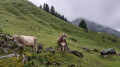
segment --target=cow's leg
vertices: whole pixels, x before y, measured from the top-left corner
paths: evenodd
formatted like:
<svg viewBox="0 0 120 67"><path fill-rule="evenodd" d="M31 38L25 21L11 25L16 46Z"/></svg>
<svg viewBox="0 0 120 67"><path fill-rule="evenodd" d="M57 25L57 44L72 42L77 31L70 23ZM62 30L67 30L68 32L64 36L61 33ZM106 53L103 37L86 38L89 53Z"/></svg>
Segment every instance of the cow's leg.
<svg viewBox="0 0 120 67"><path fill-rule="evenodd" d="M31 46L31 53L33 50L33 46Z"/></svg>
<svg viewBox="0 0 120 67"><path fill-rule="evenodd" d="M20 53L21 56L24 49L25 51L23 44L18 43L18 47L19 46L18 48Z"/></svg>
<svg viewBox="0 0 120 67"><path fill-rule="evenodd" d="M61 47L63 48L63 53L65 53L65 47Z"/></svg>
<svg viewBox="0 0 120 67"><path fill-rule="evenodd" d="M19 48L23 50L25 50L24 45L20 43L18 43Z"/></svg>
<svg viewBox="0 0 120 67"><path fill-rule="evenodd" d="M35 45L36 51L38 51L37 45Z"/></svg>
<svg viewBox="0 0 120 67"><path fill-rule="evenodd" d="M38 51L37 44L37 39L34 39L34 44L36 49L36 53Z"/></svg>
<svg viewBox="0 0 120 67"><path fill-rule="evenodd" d="M25 50L25 44L23 47L23 50Z"/></svg>
<svg viewBox="0 0 120 67"><path fill-rule="evenodd" d="M61 48L61 53L62 51L62 46Z"/></svg>
<svg viewBox="0 0 120 67"><path fill-rule="evenodd" d="M64 47L62 47L62 53L64 53Z"/></svg>
<svg viewBox="0 0 120 67"><path fill-rule="evenodd" d="M65 49L66 49L64 45L64 52L65 54Z"/></svg>

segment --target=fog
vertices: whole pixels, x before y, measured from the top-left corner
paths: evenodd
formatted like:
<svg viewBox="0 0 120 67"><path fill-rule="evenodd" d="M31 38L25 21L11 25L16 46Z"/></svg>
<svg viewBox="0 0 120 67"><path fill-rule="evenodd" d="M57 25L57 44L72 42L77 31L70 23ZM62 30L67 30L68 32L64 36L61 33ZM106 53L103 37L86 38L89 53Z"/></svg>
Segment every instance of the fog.
<svg viewBox="0 0 120 67"><path fill-rule="evenodd" d="M91 21L93 21L99 24L110 27L116 29L120 31L120 0L53 0L55 1L51 0L28 0L30 1L36 5L37 6L41 5L39 4L43 5L43 3L47 3L51 6L52 5L55 7L56 11L60 13L61 14L62 14L70 21L74 20L78 18L83 18L87 19Z"/></svg>

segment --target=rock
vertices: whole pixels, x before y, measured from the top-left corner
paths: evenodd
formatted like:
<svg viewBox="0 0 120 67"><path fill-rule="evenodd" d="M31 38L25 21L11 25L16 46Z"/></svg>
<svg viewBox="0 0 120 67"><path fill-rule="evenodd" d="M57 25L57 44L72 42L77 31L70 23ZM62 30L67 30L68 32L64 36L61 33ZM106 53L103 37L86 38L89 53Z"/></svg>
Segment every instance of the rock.
<svg viewBox="0 0 120 67"><path fill-rule="evenodd" d="M37 50L37 53L41 53L43 51L41 50Z"/></svg>
<svg viewBox="0 0 120 67"><path fill-rule="evenodd" d="M55 49L53 47L49 47L44 50L47 52L55 53Z"/></svg>
<svg viewBox="0 0 120 67"><path fill-rule="evenodd" d="M99 50L97 49L93 49L94 52L99 52Z"/></svg>
<svg viewBox="0 0 120 67"><path fill-rule="evenodd" d="M85 47L81 48L85 50L88 52L92 51L91 50L91 49Z"/></svg>
<svg viewBox="0 0 120 67"><path fill-rule="evenodd" d="M61 50L60 46L55 46L56 51L57 50Z"/></svg>
<svg viewBox="0 0 120 67"><path fill-rule="evenodd" d="M2 50L6 53L8 53L8 49L6 48L5 48Z"/></svg>
<svg viewBox="0 0 120 67"><path fill-rule="evenodd" d="M16 54L16 58L19 59L20 55L21 54Z"/></svg>
<svg viewBox="0 0 120 67"><path fill-rule="evenodd" d="M0 59L8 58L13 57L16 55L13 53L8 55L2 56L0 56Z"/></svg>
<svg viewBox="0 0 120 67"><path fill-rule="evenodd" d="M5 41L0 40L0 48L1 46L4 42Z"/></svg>
<svg viewBox="0 0 120 67"><path fill-rule="evenodd" d="M108 55L112 55L116 54L116 51L114 49L111 48L101 51L101 56Z"/></svg>
<svg viewBox="0 0 120 67"><path fill-rule="evenodd" d="M4 48L0 47L0 54L5 54L12 53L12 50L8 48Z"/></svg>
<svg viewBox="0 0 120 67"><path fill-rule="evenodd" d="M5 48L11 48L12 46L1 40L0 41L0 47Z"/></svg>
<svg viewBox="0 0 120 67"><path fill-rule="evenodd" d="M72 64L67 67L76 67L74 66L76 65Z"/></svg>
<svg viewBox="0 0 120 67"><path fill-rule="evenodd" d="M0 56L0 59L8 58L18 56L18 54L14 53L10 54L4 56Z"/></svg>
<svg viewBox="0 0 120 67"><path fill-rule="evenodd" d="M73 51L69 48L67 48L67 51L69 52Z"/></svg>
<svg viewBox="0 0 120 67"><path fill-rule="evenodd" d="M11 40L11 36L8 34L5 35L5 40L7 41Z"/></svg>
<svg viewBox="0 0 120 67"><path fill-rule="evenodd" d="M43 50L43 45L41 44L39 44L38 48L39 50Z"/></svg>
<svg viewBox="0 0 120 67"><path fill-rule="evenodd" d="M83 57L84 56L82 52L78 51L77 51L71 50L73 51L68 52L79 57Z"/></svg>
<svg viewBox="0 0 120 67"><path fill-rule="evenodd" d="M60 63L55 61L54 64L57 65L62 65Z"/></svg>
<svg viewBox="0 0 120 67"><path fill-rule="evenodd" d="M23 53L22 58L23 56L22 61L24 63L28 62L27 61L27 58Z"/></svg>
<svg viewBox="0 0 120 67"><path fill-rule="evenodd" d="M0 47L5 48L11 48L12 46L6 43L4 43L0 45L2 46Z"/></svg>
<svg viewBox="0 0 120 67"><path fill-rule="evenodd" d="M43 48L43 45L41 43L38 47L38 49L37 53L38 53L42 52Z"/></svg>
<svg viewBox="0 0 120 67"><path fill-rule="evenodd" d="M55 61L51 62L52 61L47 61L47 65L62 65L60 63Z"/></svg>

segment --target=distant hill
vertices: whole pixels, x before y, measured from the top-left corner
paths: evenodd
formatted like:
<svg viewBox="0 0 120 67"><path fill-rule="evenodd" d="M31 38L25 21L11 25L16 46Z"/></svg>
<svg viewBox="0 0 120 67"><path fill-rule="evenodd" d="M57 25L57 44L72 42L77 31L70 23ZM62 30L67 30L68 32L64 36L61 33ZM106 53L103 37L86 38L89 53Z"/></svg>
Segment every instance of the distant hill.
<svg viewBox="0 0 120 67"><path fill-rule="evenodd" d="M86 19L83 20L85 20L89 30L91 31L102 32L106 33L117 36L120 36L120 32L114 29L107 27L101 25L94 22L90 21ZM77 26L78 26L80 22L82 19L83 18L77 18L79 19L74 19L76 20L72 21L72 24L76 25Z"/></svg>

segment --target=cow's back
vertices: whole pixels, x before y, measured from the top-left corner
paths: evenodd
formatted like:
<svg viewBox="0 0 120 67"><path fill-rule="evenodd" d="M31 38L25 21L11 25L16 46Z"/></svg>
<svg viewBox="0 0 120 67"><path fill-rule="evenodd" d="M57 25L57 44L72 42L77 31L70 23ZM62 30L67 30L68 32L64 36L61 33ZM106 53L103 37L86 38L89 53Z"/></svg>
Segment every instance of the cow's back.
<svg viewBox="0 0 120 67"><path fill-rule="evenodd" d="M27 36L21 35L21 36L26 42L25 46L26 45L29 45L27 46L32 45L30 46L34 45L34 39L36 39L32 36Z"/></svg>

